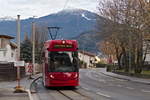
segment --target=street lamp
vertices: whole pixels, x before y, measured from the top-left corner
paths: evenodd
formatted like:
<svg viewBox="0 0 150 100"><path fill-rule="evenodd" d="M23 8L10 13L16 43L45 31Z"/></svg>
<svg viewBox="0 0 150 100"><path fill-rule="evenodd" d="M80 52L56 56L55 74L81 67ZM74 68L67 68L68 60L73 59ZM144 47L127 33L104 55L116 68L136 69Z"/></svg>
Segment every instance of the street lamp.
<svg viewBox="0 0 150 100"><path fill-rule="evenodd" d="M33 75L35 72L35 22L32 22L32 57L33 69Z"/></svg>
<svg viewBox="0 0 150 100"><path fill-rule="evenodd" d="M32 58L33 70L33 74L35 74L35 23L34 18L38 16L33 16L32 27Z"/></svg>
<svg viewBox="0 0 150 100"><path fill-rule="evenodd" d="M17 15L17 61L20 61L20 15ZM25 92L25 91L21 85L20 84L20 66L19 65L15 65L17 66L17 81L18 83L16 87L15 86L15 91L13 92L18 93L19 93L22 92L20 93L24 92Z"/></svg>

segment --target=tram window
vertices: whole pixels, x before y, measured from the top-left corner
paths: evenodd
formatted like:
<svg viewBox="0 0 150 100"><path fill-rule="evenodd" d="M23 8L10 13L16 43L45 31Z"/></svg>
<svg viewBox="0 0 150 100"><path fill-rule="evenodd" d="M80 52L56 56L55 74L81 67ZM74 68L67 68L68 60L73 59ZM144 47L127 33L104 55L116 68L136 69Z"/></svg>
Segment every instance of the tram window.
<svg viewBox="0 0 150 100"><path fill-rule="evenodd" d="M78 57L73 57L74 53L73 55L73 52L49 52L49 67L50 71L55 72L72 72L76 71L77 67L77 60L75 60L73 59Z"/></svg>

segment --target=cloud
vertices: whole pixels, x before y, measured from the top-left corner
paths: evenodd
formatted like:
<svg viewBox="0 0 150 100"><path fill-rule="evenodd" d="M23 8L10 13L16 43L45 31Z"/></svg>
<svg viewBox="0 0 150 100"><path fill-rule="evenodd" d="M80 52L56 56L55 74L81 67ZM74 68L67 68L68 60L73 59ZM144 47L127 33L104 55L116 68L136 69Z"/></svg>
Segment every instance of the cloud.
<svg viewBox="0 0 150 100"><path fill-rule="evenodd" d="M16 17L17 14L20 14L21 16L21 18L25 18L34 16L38 16L38 17L50 14L50 13L54 13L59 11L62 10L65 4L66 0L0 0L0 17L8 16L15 17ZM79 8L86 9L92 11L96 11L96 7L98 3L98 0L69 0L69 1L66 7L65 7L66 9L71 7L74 8Z"/></svg>

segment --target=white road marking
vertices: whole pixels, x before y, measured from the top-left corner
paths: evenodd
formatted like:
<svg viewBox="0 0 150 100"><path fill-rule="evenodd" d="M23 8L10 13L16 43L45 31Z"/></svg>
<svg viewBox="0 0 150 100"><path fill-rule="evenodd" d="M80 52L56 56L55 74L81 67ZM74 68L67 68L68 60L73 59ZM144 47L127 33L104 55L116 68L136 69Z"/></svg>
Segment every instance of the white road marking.
<svg viewBox="0 0 150 100"><path fill-rule="evenodd" d="M127 80L119 79L115 78L117 79L114 80L125 82Z"/></svg>
<svg viewBox="0 0 150 100"><path fill-rule="evenodd" d="M33 99L31 95L31 92L28 88L26 91L28 92L29 98L30 100L34 100Z"/></svg>
<svg viewBox="0 0 150 100"><path fill-rule="evenodd" d="M96 73L95 77L99 77Z"/></svg>
<svg viewBox="0 0 150 100"><path fill-rule="evenodd" d="M129 87L125 87L128 89L133 90L135 88Z"/></svg>
<svg viewBox="0 0 150 100"><path fill-rule="evenodd" d="M100 76L96 75L92 76L91 72L87 72L86 75L87 76L90 78L100 82L106 83L107 82L103 79L99 79L98 77ZM94 76L95 76L95 77L94 78Z"/></svg>
<svg viewBox="0 0 150 100"><path fill-rule="evenodd" d="M97 92L97 94L108 98L110 98L112 97L106 94L100 93L102 92Z"/></svg>
<svg viewBox="0 0 150 100"><path fill-rule="evenodd" d="M86 90L91 90L89 88L83 87L81 88L84 88Z"/></svg>
<svg viewBox="0 0 150 100"><path fill-rule="evenodd" d="M115 85L111 83L107 83L107 86L111 86L111 87Z"/></svg>
<svg viewBox="0 0 150 100"><path fill-rule="evenodd" d="M102 79L101 79L97 81L101 82L106 83L106 81Z"/></svg>
<svg viewBox="0 0 150 100"><path fill-rule="evenodd" d="M141 91L143 92L150 93L150 90L146 90L142 89Z"/></svg>
<svg viewBox="0 0 150 100"><path fill-rule="evenodd" d="M117 85L117 87L124 87L121 85Z"/></svg>

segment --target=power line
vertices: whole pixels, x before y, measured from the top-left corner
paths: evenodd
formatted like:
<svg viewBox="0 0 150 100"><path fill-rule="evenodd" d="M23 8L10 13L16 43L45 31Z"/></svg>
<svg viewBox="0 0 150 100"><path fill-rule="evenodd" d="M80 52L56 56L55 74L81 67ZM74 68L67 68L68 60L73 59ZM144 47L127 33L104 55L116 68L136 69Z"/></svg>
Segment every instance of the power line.
<svg viewBox="0 0 150 100"><path fill-rule="evenodd" d="M56 39L58 32L60 28L61 27L48 27L48 29L51 39L54 40ZM53 31L54 31L54 32L53 33Z"/></svg>
<svg viewBox="0 0 150 100"><path fill-rule="evenodd" d="M60 28L61 27L48 27L48 29L49 35L52 40L55 40L57 36L58 32ZM66 7L69 1L70 0L66 0L62 10L63 11ZM56 34L51 34L53 33L52 30L56 30L55 31L54 33ZM56 14L56 16L57 16L57 15Z"/></svg>
<svg viewBox="0 0 150 100"><path fill-rule="evenodd" d="M69 1L70 0L66 0L65 4L62 10L64 10L66 7Z"/></svg>

